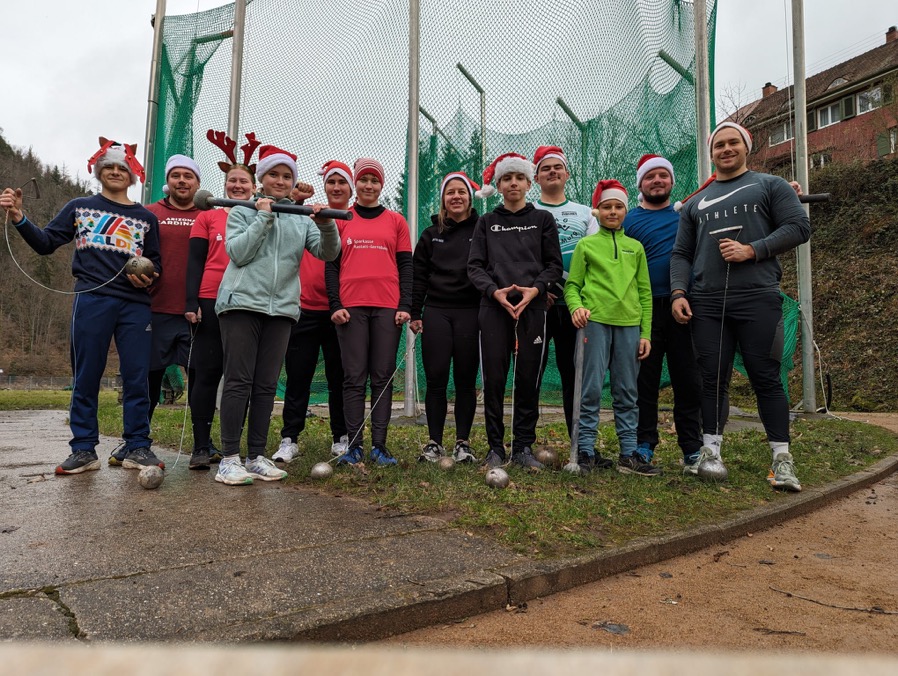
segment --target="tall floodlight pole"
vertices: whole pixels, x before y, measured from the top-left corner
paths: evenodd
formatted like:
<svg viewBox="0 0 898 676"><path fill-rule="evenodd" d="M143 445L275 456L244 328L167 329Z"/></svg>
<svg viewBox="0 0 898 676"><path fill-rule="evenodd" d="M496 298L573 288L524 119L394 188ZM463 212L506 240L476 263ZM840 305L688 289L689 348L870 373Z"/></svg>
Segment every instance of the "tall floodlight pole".
<svg viewBox="0 0 898 676"><path fill-rule="evenodd" d="M808 148L807 143L807 105L805 75L805 58L803 0L792 0L793 65L794 75L794 118L793 125L795 149L796 177L805 193L809 192ZM813 298L812 291L811 246L809 242L798 246L798 273L802 347L802 407L805 412L815 412L817 408L814 374ZM809 206L805 203L804 207L809 216Z"/></svg>
<svg viewBox="0 0 898 676"><path fill-rule="evenodd" d="M166 7L166 0L157 0L155 13L151 22L154 30L154 36L152 49L151 66L144 148L144 164L146 175L146 180L143 187L142 202L146 204L152 200L153 172L153 160L155 152L157 118L158 112L159 72L161 59L163 30Z"/></svg>
<svg viewBox="0 0 898 676"><path fill-rule="evenodd" d="M587 202L589 198L589 192L587 170L587 125L581 121L561 97L557 97L556 102L579 130L581 142L580 157L581 188L582 192L580 198L581 202Z"/></svg>
<svg viewBox="0 0 898 676"><path fill-rule="evenodd" d="M710 134L710 99L708 51L708 42L706 0L694 0L695 71L696 119L696 139L698 178L698 185L702 184L711 176L711 168L710 157L704 142Z"/></svg>
<svg viewBox="0 0 898 676"><path fill-rule="evenodd" d="M479 94L480 104L481 150L481 171L486 169L487 164L486 133L486 94L484 89L470 73L461 63L457 63L457 68ZM486 198L483 198L482 212L486 214Z"/></svg>
<svg viewBox="0 0 898 676"><path fill-rule="evenodd" d="M416 243L418 239L418 186L419 182L418 169L418 142L419 130L418 125L419 97L419 62L420 34L419 17L420 13L419 0L409 0L409 75L407 161L406 195L407 199L407 216L411 241ZM416 362L414 344L414 333L406 327L405 385L404 392L404 415L415 416L415 396Z"/></svg>
<svg viewBox="0 0 898 676"><path fill-rule="evenodd" d="M241 92L246 8L246 0L236 0L235 4L233 28L231 69L227 132L229 137L236 140L239 134L240 99Z"/></svg>

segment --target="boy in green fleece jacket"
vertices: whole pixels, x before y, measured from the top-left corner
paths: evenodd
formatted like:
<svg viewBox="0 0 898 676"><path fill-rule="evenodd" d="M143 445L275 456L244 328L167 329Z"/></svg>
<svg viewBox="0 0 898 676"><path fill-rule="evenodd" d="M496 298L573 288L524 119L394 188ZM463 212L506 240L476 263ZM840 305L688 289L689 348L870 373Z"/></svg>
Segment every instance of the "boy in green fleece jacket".
<svg viewBox="0 0 898 676"><path fill-rule="evenodd" d="M600 225L600 232L581 239L575 249L563 293L575 326L583 330L577 339L585 340L583 359L583 381L577 440L578 464L587 471L596 466L595 445L604 378L609 368L616 430L620 446L618 471L646 476L656 476L662 471L637 453L637 378L640 361L649 355L652 315L652 295L645 252L641 243L623 234L622 223L627 211L628 196L625 189L617 180L600 180L593 194L592 204Z"/></svg>

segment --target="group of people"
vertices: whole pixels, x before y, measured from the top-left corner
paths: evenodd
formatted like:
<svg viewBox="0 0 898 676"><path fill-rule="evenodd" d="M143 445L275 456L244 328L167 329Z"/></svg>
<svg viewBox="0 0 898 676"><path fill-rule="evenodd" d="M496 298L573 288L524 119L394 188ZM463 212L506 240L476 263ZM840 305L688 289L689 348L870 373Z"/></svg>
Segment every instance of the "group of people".
<svg viewBox="0 0 898 676"><path fill-rule="evenodd" d="M793 189L784 180L747 169L752 136L736 123L724 122L707 139L716 174L677 209L670 201L676 178L670 160L647 154L636 163L637 207L618 180L599 180L588 207L567 200L568 161L561 147L540 146L531 160L514 152L500 155L483 171L482 188L460 170L441 181L439 209L413 249L404 217L380 204L385 169L373 158L360 158L353 166L330 160L320 170L327 204L310 204L311 216L280 212L277 205L309 202L315 188L298 180L296 156L248 136L238 163L235 141L211 129L207 138L224 151L225 196L251 205L202 211L193 202L202 177L193 159L177 154L166 163L165 198L146 208L129 201L126 189L144 176L133 148L105 140L88 165L102 185L99 195L73 200L42 230L23 214L20 191L5 189L0 198L8 218L35 252L46 254L74 239L75 298L72 323L73 396L71 454L55 471L68 475L98 468L97 396L109 342L115 336L122 369L124 442L108 460L129 469L163 464L151 450L150 423L165 368L173 363L187 367L194 442L189 468L206 469L219 460L215 480L231 486L284 479L284 465L297 457L319 353L323 354L334 455L339 466L363 463L366 392L371 391L369 462L383 467L398 464L387 445L396 354L404 325L421 338L429 438L417 459L434 462L449 454L459 463L479 460L470 440L477 400L476 378L481 371L487 443L483 465L542 469L534 454L540 387L550 340L554 342L566 423L582 473L609 468L646 477L662 473L652 457L658 441L658 392L665 356L673 388L675 426L686 474L698 474L702 462L720 461L734 351L740 348L771 448L770 485L800 491L789 446L788 405L779 374L783 342L779 255L809 239L809 223ZM610 380L619 455L616 461L602 457L595 447L605 372ZM266 443L281 365L287 373L280 446L267 458ZM210 438L219 381L223 378L220 452ZM129 257L139 255L153 261L153 275L123 274ZM512 370L511 457L505 442L505 391ZM454 380L455 440L445 438L450 373ZM477 214L473 200L499 193L503 202L489 213ZM333 220L319 214L322 208L349 210L352 218ZM244 423L247 427L246 461L239 456ZM534 181L541 191L535 204L526 199ZM580 401L573 401L577 377L582 383Z"/></svg>

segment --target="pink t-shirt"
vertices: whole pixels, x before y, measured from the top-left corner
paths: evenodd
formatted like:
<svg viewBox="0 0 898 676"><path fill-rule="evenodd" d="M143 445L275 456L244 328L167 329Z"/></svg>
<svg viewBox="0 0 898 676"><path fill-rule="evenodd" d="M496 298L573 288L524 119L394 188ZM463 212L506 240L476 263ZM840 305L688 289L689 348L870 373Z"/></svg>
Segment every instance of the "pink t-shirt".
<svg viewBox="0 0 898 676"><path fill-rule="evenodd" d="M372 220L360 217L352 206L354 217L351 221L337 221L341 239L340 296L343 307L373 307L398 308L400 298L399 279L396 257L397 252L412 252L407 222L401 214L387 210Z"/></svg>
<svg viewBox="0 0 898 676"><path fill-rule="evenodd" d="M208 252L199 291L199 298L208 299L216 299L219 287L225 270L229 262L229 258L225 246L226 226L228 214L223 208L200 212L190 232L190 238L199 238L208 240Z"/></svg>

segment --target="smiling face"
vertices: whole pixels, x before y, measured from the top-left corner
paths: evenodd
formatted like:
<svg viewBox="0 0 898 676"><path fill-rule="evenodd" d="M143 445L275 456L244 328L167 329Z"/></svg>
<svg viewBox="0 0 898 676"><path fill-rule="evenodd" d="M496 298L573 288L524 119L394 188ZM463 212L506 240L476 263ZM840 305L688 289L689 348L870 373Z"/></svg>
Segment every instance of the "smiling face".
<svg viewBox="0 0 898 676"><path fill-rule="evenodd" d="M169 192L169 200L175 207L183 209L188 209L193 207L193 200L196 193L200 186L199 180L194 172L188 169L178 167L174 167L169 173L166 179Z"/></svg>
<svg viewBox="0 0 898 676"><path fill-rule="evenodd" d="M598 208L600 225L611 230L616 230L620 228L627 212L627 208L620 200L614 199L608 199L599 204Z"/></svg>
<svg viewBox="0 0 898 676"><path fill-rule="evenodd" d="M325 193L329 206L333 208L346 209L352 194L352 188L348 181L340 174L334 173L329 176L325 182Z"/></svg>
<svg viewBox="0 0 898 676"><path fill-rule="evenodd" d="M383 189L383 185L378 177L372 173L367 173L357 178L356 183L357 203L362 206L367 207L373 207L378 205L380 196Z"/></svg>
<svg viewBox="0 0 898 676"><path fill-rule="evenodd" d="M274 199L280 199L288 197L294 185L294 176L292 170L286 164L280 164L270 169L261 179L262 191L265 195Z"/></svg>
<svg viewBox="0 0 898 676"><path fill-rule="evenodd" d="M713 137L711 148L711 158L719 178L735 177L748 169L746 165L748 149L739 131L731 127L724 127Z"/></svg>
<svg viewBox="0 0 898 676"><path fill-rule="evenodd" d="M131 184L131 176L127 168L121 165L115 164L110 164L102 167L99 172L98 179L101 185L104 190L112 193L118 193L123 191L127 191Z"/></svg>
<svg viewBox="0 0 898 676"><path fill-rule="evenodd" d="M554 158L548 158L540 163L537 169L535 180L540 187L542 191L562 190L570 176L570 174L565 165L560 159Z"/></svg>
<svg viewBox="0 0 898 676"><path fill-rule="evenodd" d="M248 200L252 197L255 188L253 180L248 171L242 168L234 167L226 175L225 190L226 196L231 199Z"/></svg>
<svg viewBox="0 0 898 676"><path fill-rule="evenodd" d="M644 176L639 188L643 195L644 201L650 204L656 205L666 203L669 199L673 186L673 182L670 174L667 169L659 167L650 171Z"/></svg>
<svg viewBox="0 0 898 676"><path fill-rule="evenodd" d="M471 209L471 195L468 188L463 180L457 178L451 180L447 183L443 192L442 206L447 217L457 222L463 221L470 215Z"/></svg>

